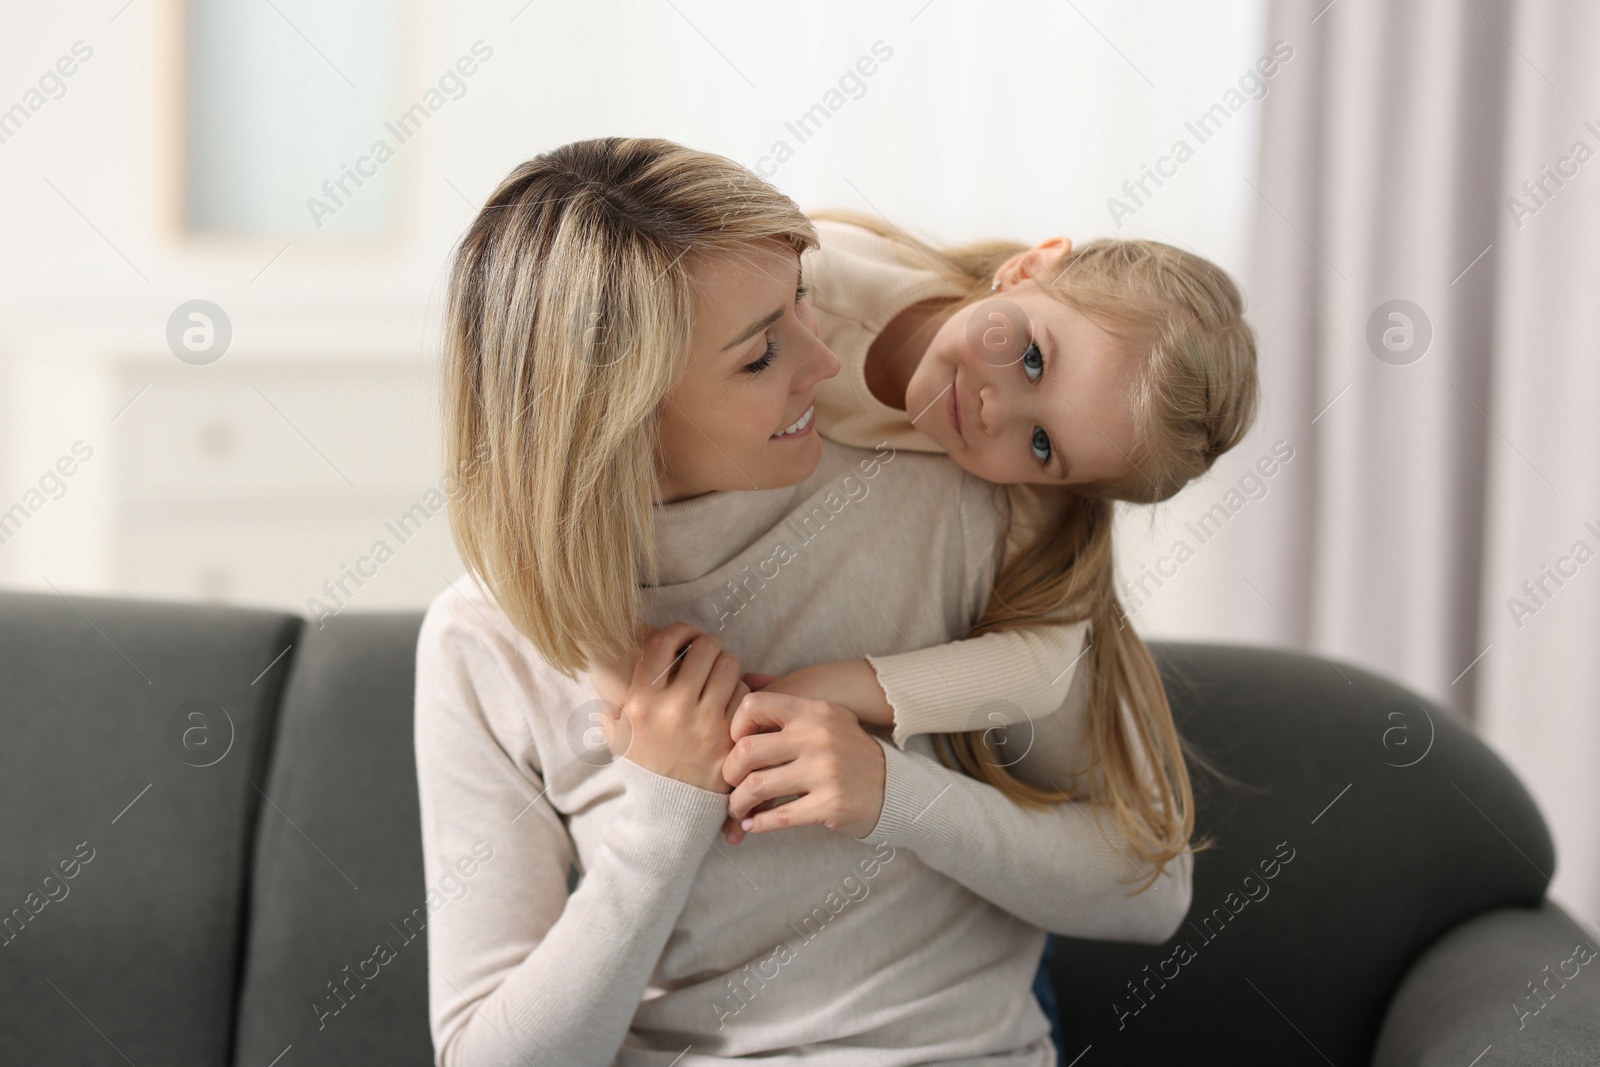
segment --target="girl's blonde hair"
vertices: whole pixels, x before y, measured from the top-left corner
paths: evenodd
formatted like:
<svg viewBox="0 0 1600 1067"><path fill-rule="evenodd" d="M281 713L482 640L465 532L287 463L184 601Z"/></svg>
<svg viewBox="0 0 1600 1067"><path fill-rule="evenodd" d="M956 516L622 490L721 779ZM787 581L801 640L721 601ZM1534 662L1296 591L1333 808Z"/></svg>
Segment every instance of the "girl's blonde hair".
<svg viewBox="0 0 1600 1067"><path fill-rule="evenodd" d="M798 254L816 245L815 229L794 202L732 160L659 139L611 137L569 143L518 165L494 190L455 250L449 280L442 367L445 462L461 487L449 500L449 522L461 558L551 665L571 678L595 657L619 661L635 654L642 585L656 575L652 506L657 496L658 410L686 367L691 341L691 264L699 257L736 253L765 238L784 241Z"/></svg>
<svg viewBox="0 0 1600 1067"><path fill-rule="evenodd" d="M1064 791L1040 788L1015 778L996 756L991 730L933 735L940 760L996 787L1021 806L1037 807L1083 797L1108 810L1140 859L1159 868L1189 848L1194 829L1193 792L1184 757L1206 765L1179 737L1159 673L1144 643L1127 622L1115 589L1112 544L1113 500L1152 503L1168 499L1242 439L1254 419L1258 396L1254 335L1243 318L1240 292L1225 272L1201 257L1158 241L1101 238L1070 248L1037 283L1049 294L1099 324L1142 362L1128 401L1135 429L1128 476L1116 482L1060 489L1038 486L1012 486L1044 521L1004 568L973 635L1053 622L1089 622L1088 787L1078 778ZM813 211L812 219L831 219L859 225L915 253L907 262L930 263L966 289L958 305L992 299L991 282L1003 262L1029 246L1014 241L986 241L939 249L869 216L847 211Z"/></svg>

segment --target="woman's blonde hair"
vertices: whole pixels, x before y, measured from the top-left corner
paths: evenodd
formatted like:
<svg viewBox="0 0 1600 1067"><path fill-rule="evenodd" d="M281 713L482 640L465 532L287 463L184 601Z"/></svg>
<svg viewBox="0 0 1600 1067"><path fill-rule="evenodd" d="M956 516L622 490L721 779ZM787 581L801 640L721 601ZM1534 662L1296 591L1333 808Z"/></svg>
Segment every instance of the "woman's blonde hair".
<svg viewBox="0 0 1600 1067"><path fill-rule="evenodd" d="M1141 861L1161 867L1192 846L1195 801L1184 757L1207 766L1179 737L1161 678L1145 644L1127 622L1115 589L1112 544L1113 500L1152 503L1168 499L1242 439L1254 419L1258 398L1255 344L1238 289L1225 272L1204 258L1158 241L1101 238L1073 247L1036 280L1047 293L1090 318L1141 362L1128 402L1135 429L1127 476L1114 483L1074 486L1071 490L1015 485L1032 516L1045 518L1003 570L973 636L1051 622L1088 621L1090 681L1086 770L1066 791L1046 789L1018 780L996 756L992 730L933 735L940 760L996 787L1022 806L1038 807L1083 797L1108 810ZM991 283L1002 263L1028 246L1014 241L986 241L939 249L859 212L813 211L811 217L855 223L916 253L907 262L933 265L966 289L959 306L992 298Z"/></svg>
<svg viewBox="0 0 1600 1067"><path fill-rule="evenodd" d="M518 165L495 189L454 251L449 280L442 367L445 462L461 488L450 497L449 521L461 558L554 668L572 677L596 656L619 661L635 653L641 602L640 585L656 575L652 507L657 495L658 410L685 369L690 350L693 264L698 258L736 253L765 238L784 241L799 254L816 245L815 229L794 202L732 160L660 139L611 137L569 143Z"/></svg>

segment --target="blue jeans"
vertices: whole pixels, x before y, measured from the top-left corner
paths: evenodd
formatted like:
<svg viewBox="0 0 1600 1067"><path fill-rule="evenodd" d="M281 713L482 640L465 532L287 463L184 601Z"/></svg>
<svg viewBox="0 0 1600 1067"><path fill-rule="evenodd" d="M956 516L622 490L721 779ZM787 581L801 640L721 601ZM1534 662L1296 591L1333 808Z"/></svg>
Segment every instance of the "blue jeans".
<svg viewBox="0 0 1600 1067"><path fill-rule="evenodd" d="M1050 1020L1052 1040L1057 1050L1058 1064L1061 1062L1062 1050L1059 1009L1049 974L1049 967L1054 953L1054 934L1047 934L1046 940L1039 967L1035 977L1033 990L1046 1017Z"/></svg>

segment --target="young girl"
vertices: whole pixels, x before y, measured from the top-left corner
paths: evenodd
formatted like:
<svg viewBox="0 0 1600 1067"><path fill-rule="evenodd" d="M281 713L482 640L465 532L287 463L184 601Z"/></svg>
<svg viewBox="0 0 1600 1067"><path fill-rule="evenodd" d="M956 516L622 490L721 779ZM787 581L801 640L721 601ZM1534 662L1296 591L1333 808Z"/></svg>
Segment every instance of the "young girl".
<svg viewBox="0 0 1600 1067"><path fill-rule="evenodd" d="M1123 617L1112 582L1112 501L1166 500L1242 439L1253 417L1257 395L1254 341L1236 287L1222 270L1198 256L1152 241L1100 239L1077 248L1059 236L1029 247L997 240L940 251L862 215L813 213L821 244L801 260L820 335L842 362L841 374L818 385L814 414L821 434L848 445L943 452L970 473L1007 486L1014 520L992 600L970 639L931 649L818 665L790 673L767 688L842 704L868 724L892 726L896 745L919 733L932 733L941 760L995 786L1021 805L1037 807L1080 795L1109 810L1143 859L1161 865L1187 848L1193 828L1192 792L1169 705L1149 652ZM1050 728L1078 741L1076 762L1042 764L1019 780L1027 765L995 751L993 727L1052 715Z"/></svg>

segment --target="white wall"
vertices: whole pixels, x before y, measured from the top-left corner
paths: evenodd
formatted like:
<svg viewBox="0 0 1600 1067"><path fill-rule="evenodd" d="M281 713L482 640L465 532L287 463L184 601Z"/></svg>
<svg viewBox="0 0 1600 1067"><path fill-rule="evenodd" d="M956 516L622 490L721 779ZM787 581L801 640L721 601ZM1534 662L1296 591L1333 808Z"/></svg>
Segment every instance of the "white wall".
<svg viewBox="0 0 1600 1067"><path fill-rule="evenodd" d="M683 0L599 4L417 3L402 7L392 114L416 101L479 40L493 53L382 170L396 191L395 229L384 237L336 238L316 230L247 237L187 236L182 228L184 11L176 0L37 5L7 0L0 39L0 107L8 107L80 39L94 54L0 149L0 508L13 504L80 438L95 453L0 551L0 581L11 587L223 599L299 608L437 480L431 389L444 261L475 206L514 163L554 144L601 134L655 134L725 154L765 173L803 206L868 209L931 238L1140 235L1185 245L1242 274L1258 102L1248 102L1203 145L1183 125L1222 95L1265 49L1258 1L977 5L949 1L758 7ZM441 516L350 600L353 608L422 603L457 568ZM352 91L343 72L382 69L294 3L277 3L327 55L303 57L296 108L337 107ZM1138 615L1151 633L1204 633L1214 566L1201 552ZM1125 564L1134 575L1170 543L1170 533L1238 474L1225 465L1170 505L1125 522ZM219 304L234 330L226 356L207 367L180 363L166 347L167 316L196 297ZM1118 227L1106 202L1183 137L1196 155ZM876 44L881 61L804 144L784 126L821 100ZM240 122L238 151L260 155L263 137L286 152L326 150L328 123L273 128ZM264 47L310 46L281 17L258 24ZM771 148L781 138L794 155L775 167ZM352 164L370 141L362 134L348 146Z"/></svg>

